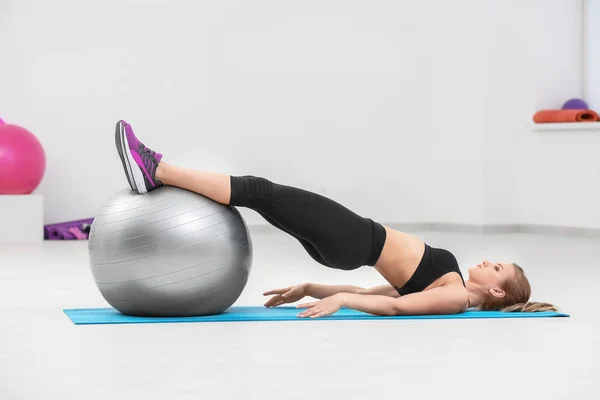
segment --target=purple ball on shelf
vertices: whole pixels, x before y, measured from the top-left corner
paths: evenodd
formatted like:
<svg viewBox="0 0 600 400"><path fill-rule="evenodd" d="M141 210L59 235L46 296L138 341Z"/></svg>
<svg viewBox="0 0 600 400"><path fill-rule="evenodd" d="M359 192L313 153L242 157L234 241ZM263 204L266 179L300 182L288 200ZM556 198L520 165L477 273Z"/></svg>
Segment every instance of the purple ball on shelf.
<svg viewBox="0 0 600 400"><path fill-rule="evenodd" d="M563 104L562 109L587 109L589 108L587 104L583 100L574 98L567 101Z"/></svg>

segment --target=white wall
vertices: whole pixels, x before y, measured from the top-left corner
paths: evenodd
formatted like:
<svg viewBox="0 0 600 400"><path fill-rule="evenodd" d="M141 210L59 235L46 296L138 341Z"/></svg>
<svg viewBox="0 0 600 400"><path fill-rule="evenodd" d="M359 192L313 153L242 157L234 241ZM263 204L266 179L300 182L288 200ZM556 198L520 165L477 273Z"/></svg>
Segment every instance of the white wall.
<svg viewBox="0 0 600 400"><path fill-rule="evenodd" d="M576 72L577 63L547 51L542 51L532 80L530 48L522 43L536 27L537 19L549 16L548 37L564 37L561 48L572 49L575 29L565 8L575 8L580 1L524 2L513 1L411 2L383 1L377 2L313 1L286 4L278 1L228 2L107 1L98 3L30 0L1 3L0 51L7 60L0 75L0 116L30 128L44 144L48 159L47 175L37 192L46 196L46 222L55 222L92 216L107 197L126 185L113 144L113 124L121 117L131 122L148 145L165 153L165 160L196 168L239 174L263 175L275 181L299 186L330 196L362 214L386 222L513 223L524 217L524 210L539 199L524 183L540 177L536 170L524 172L535 137L528 127L534 106L571 93L569 75ZM563 91L546 85L550 76L557 76ZM243 212L251 224L263 222L252 212ZM590 188L576 185L579 193Z"/></svg>
<svg viewBox="0 0 600 400"><path fill-rule="evenodd" d="M91 216L106 197L125 184L113 147L112 128L118 118L130 119L148 145L166 153L166 159L192 167L218 170L238 174L255 174L324 193L369 216L388 221L421 221L430 219L441 202L437 178L448 178L471 194L479 193L479 175L472 177L459 162L465 154L477 154L477 125L469 122L448 133L446 120L459 123L464 119L454 111L456 103L466 104L479 89L468 84L470 69L462 67L462 56L477 60L465 39L474 35L463 27L462 14L470 12L467 4L458 7L440 4L440 15L432 19L428 5L382 2L375 4L332 1L292 4L275 1L245 2L134 2L108 1L94 4L63 0L52 2L37 1L13 2L4 32L3 52L13 60L1 78L2 103L0 108L7 119L24 124L39 136L48 151L48 173L38 192L46 194L48 222ZM460 207L451 213L454 220L478 220L478 199L444 198ZM448 142L459 153L446 153Z"/></svg>
<svg viewBox="0 0 600 400"><path fill-rule="evenodd" d="M583 0L584 6L584 19L583 23L584 33L584 97L590 108L600 113L600 1L596 0Z"/></svg>
<svg viewBox="0 0 600 400"><path fill-rule="evenodd" d="M600 160L597 151L600 147L600 129L592 131L538 131L529 125L521 137L520 166L520 219L524 224L549 225L589 228L600 228L600 214L597 209L600 202ZM535 97L528 100L527 109L533 111L544 108L560 108L566 99L584 96L583 62L584 58L582 1L569 1L556 0L543 2L545 14L539 12L541 5L537 2L538 8L529 8L530 15L534 16L533 34L530 40L528 55L529 68L526 74L528 81L535 86Z"/></svg>
<svg viewBox="0 0 600 400"><path fill-rule="evenodd" d="M532 129L532 117L537 110L548 108L561 108L566 99L583 96L582 0L548 0L488 2L484 35L487 44L482 55L486 62L485 111L483 158L484 177L483 190L485 224L516 224L561 225L581 227L600 227L600 220L594 220L595 208L591 202L572 201L593 194L592 198L598 199L600 191L591 184L578 180L578 176L589 178L597 174L598 161L592 154L599 135L564 132L540 132Z"/></svg>
<svg viewBox="0 0 600 400"><path fill-rule="evenodd" d="M482 188L483 224L519 224L518 213L519 196L518 191L519 170L514 161L519 154L521 139L524 132L522 119L531 117L523 113L523 95L528 91L523 72L523 56L526 50L523 40L527 35L531 21L527 14L522 1L514 1L482 2L485 8L482 14L482 27L479 35L483 43L480 53L484 75L481 98L482 106L482 124L479 133L482 137Z"/></svg>

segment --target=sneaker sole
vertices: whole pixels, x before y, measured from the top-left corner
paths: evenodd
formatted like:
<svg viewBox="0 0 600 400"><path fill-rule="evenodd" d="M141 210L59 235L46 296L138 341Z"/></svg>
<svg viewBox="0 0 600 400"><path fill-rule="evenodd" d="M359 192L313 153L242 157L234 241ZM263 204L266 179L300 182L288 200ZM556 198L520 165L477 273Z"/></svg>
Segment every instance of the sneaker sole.
<svg viewBox="0 0 600 400"><path fill-rule="evenodd" d="M137 187L133 181L131 170L129 166L126 162L124 156L125 151L123 145L121 138L122 124L120 120L116 125L115 130L115 142L118 153L121 160L124 171L131 189L134 191L137 191Z"/></svg>
<svg viewBox="0 0 600 400"><path fill-rule="evenodd" d="M124 127L121 127L119 136L125 156L125 160L127 165L128 170L131 171L132 180L137 188L138 193L143 194L148 192L145 183L143 174L141 169L132 157Z"/></svg>

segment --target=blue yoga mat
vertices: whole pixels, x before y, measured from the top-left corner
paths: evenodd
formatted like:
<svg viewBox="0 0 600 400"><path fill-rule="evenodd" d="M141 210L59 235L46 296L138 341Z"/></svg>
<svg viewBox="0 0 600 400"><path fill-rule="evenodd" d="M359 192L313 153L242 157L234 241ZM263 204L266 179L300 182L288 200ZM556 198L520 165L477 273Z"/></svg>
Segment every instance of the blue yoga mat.
<svg viewBox="0 0 600 400"><path fill-rule="evenodd" d="M229 322L252 321L315 321L338 320L378 320L427 319L466 319L489 318L532 318L555 317L569 317L568 314L553 312L512 312L480 311L470 310L464 313L448 315L381 316L376 316L355 310L344 308L329 316L315 319L307 318L298 318L297 315L305 309L291 307L283 307L267 308L260 306L233 306L221 314L209 316L191 317L165 317L161 318L151 317L135 317L124 315L112 308L68 309L63 310L68 317L77 325L102 324L168 323L187 322Z"/></svg>

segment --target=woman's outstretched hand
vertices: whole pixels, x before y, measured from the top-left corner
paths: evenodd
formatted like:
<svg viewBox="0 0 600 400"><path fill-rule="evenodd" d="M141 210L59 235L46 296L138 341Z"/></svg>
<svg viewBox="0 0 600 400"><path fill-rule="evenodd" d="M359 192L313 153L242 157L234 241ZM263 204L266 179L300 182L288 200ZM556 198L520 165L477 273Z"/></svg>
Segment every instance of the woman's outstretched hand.
<svg viewBox="0 0 600 400"><path fill-rule="evenodd" d="M342 297L338 294L336 294L323 299L318 301L301 304L297 305L297 308L306 308L308 309L298 314L298 317L303 318L318 318L330 315L338 311L343 305Z"/></svg>
<svg viewBox="0 0 600 400"><path fill-rule="evenodd" d="M265 307L275 307L287 303L292 303L297 301L305 297L307 293L307 284L301 284L299 285L291 286L289 287L271 290L263 293L264 296L275 295L264 304Z"/></svg>

